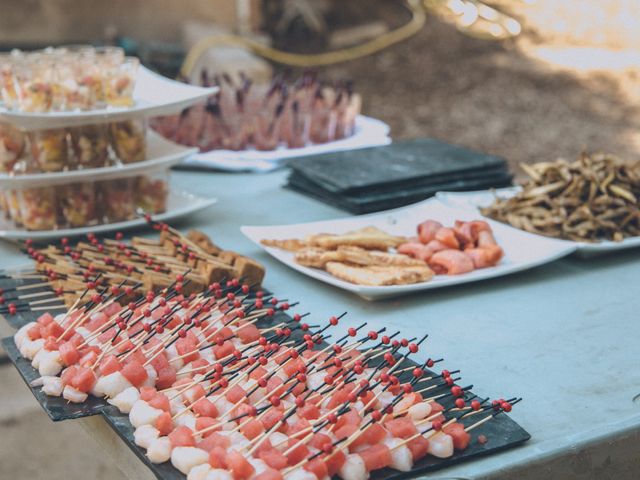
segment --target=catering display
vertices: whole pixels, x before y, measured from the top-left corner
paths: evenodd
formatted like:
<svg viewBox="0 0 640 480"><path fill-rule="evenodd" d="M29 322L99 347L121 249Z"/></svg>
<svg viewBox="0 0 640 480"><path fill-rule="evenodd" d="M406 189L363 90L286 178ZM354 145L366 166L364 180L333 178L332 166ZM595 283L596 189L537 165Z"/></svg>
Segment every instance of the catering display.
<svg viewBox="0 0 640 480"><path fill-rule="evenodd" d="M2 57L2 106L0 112L0 207L5 214L0 236L18 238L28 231L41 232L48 236L81 234L87 229L112 225L123 228L133 225L144 214L175 213L178 209L185 213L204 206L204 202L178 205L168 212L169 197L168 167L181 161L193 151L170 143L147 131L146 115L160 108L160 113L197 102L204 93L211 94L216 89L197 89L186 93L177 82L155 79L153 74L138 75L138 59L125 57L122 49L114 47L69 46L28 53L15 51ZM149 99L164 93L169 95L152 103Z"/></svg>
<svg viewBox="0 0 640 480"><path fill-rule="evenodd" d="M575 247L563 241L542 237L508 227L498 222L478 220L478 213L464 209L452 209L435 198L410 206L379 213L328 221L276 226L242 227L243 233L273 256L292 268L306 275L371 300L395 296L412 292L483 280L535 267L572 253Z"/></svg>
<svg viewBox="0 0 640 480"><path fill-rule="evenodd" d="M195 287L205 267L216 267L226 253L199 232L184 236L170 227L155 223L161 234L160 240L136 239L132 244L92 237L87 244L50 246L39 249L28 246L40 272L50 275L74 267L83 280L70 285L66 309L57 315L30 311L33 321L25 322L14 336L3 341L18 368L50 415L83 416L101 413L160 478L274 478L323 478L334 475L347 480L391 477L422 472L527 441L529 435L505 415L521 398L489 400L470 393L471 386L460 386L458 370L431 371L442 358L426 358L418 364L411 359L421 351L428 335L408 340L384 329L365 331L366 323L338 332L345 313L317 326L306 323L307 314L284 315L297 305L255 288L263 277L223 279ZM156 276L167 279L150 289L137 276L116 278L117 269L134 272L143 265ZM19 316L24 305L5 306L9 316ZM69 268L52 270L61 255ZM69 280L58 276L59 289L67 289Z"/></svg>

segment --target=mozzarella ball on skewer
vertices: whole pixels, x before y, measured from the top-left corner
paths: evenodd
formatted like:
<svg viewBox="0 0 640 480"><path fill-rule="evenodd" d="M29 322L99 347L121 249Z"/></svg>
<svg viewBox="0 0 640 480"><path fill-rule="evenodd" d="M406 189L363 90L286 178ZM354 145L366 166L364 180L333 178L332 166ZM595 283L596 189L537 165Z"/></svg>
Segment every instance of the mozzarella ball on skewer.
<svg viewBox="0 0 640 480"><path fill-rule="evenodd" d="M41 354L38 370L41 376L53 376L58 375L62 371L63 367L61 357L59 351L47 351L43 349L39 354Z"/></svg>
<svg viewBox="0 0 640 480"><path fill-rule="evenodd" d="M392 461L390 467L396 470L404 472L410 471L413 465L412 453L406 445L397 446L403 442L403 440L398 438L392 437L384 440L385 445L389 447L391 453Z"/></svg>
<svg viewBox="0 0 640 480"><path fill-rule="evenodd" d="M160 436L160 432L153 426L147 424L137 428L134 432L134 440L135 444L145 449L149 448L150 444Z"/></svg>
<svg viewBox="0 0 640 480"><path fill-rule="evenodd" d="M22 356L28 360L33 360L37 353L43 348L45 343L45 339L30 340L29 338L25 338L19 350Z"/></svg>
<svg viewBox="0 0 640 480"><path fill-rule="evenodd" d="M454 451L453 442L452 437L446 434L442 433L428 438L429 444L428 453L438 458L447 458L452 456Z"/></svg>
<svg viewBox="0 0 640 480"><path fill-rule="evenodd" d="M171 445L169 438L165 436L166 437L160 437L156 439L151 442L147 449L146 455L151 463L158 464L168 461L171 457L172 450Z"/></svg>
<svg viewBox="0 0 640 480"><path fill-rule="evenodd" d="M189 472L187 476L187 480L205 480L208 474L212 469L208 462L200 465L193 467Z"/></svg>
<svg viewBox="0 0 640 480"><path fill-rule="evenodd" d="M284 476L284 480L317 480L317 477L312 473L308 471L301 467L298 467Z"/></svg>
<svg viewBox="0 0 640 480"><path fill-rule="evenodd" d="M187 411L175 419L175 424L179 426L185 426L195 431L196 429L196 417L191 411Z"/></svg>
<svg viewBox="0 0 640 480"><path fill-rule="evenodd" d="M360 455L356 454L347 454L345 462L339 470L338 475L344 480L365 480L370 476L366 469L364 461Z"/></svg>
<svg viewBox="0 0 640 480"><path fill-rule="evenodd" d="M139 398L139 391L134 387L129 387L121 392L113 398L107 400L109 404L111 404L117 407L121 413L129 414L133 406Z"/></svg>
<svg viewBox="0 0 640 480"><path fill-rule="evenodd" d="M19 351L21 347L25 340L29 338L27 333L30 328L37 324L36 322L29 322L17 331L14 336L14 341Z"/></svg>
<svg viewBox="0 0 640 480"><path fill-rule="evenodd" d="M41 376L36 379L30 383L30 386L35 387L41 386L44 393L50 396L59 396L63 393L64 385L61 378L56 376Z"/></svg>
<svg viewBox="0 0 640 480"><path fill-rule="evenodd" d="M156 381L158 377L158 375L154 367L150 364L144 367L144 368L147 373L147 379L143 382L142 387L155 387Z"/></svg>
<svg viewBox="0 0 640 480"><path fill-rule="evenodd" d="M139 427L146 424L154 424L157 419L163 412L162 410L151 407L148 403L142 400L138 400L133 405L129 414L129 419L134 427Z"/></svg>
<svg viewBox="0 0 640 480"><path fill-rule="evenodd" d="M112 398L116 397L120 393L128 388L132 387L131 383L124 377L120 371L116 371L108 375L99 377L91 393L99 398L104 396Z"/></svg>
<svg viewBox="0 0 640 480"><path fill-rule="evenodd" d="M233 480L233 475L232 477L231 473L226 470L222 469L213 469L208 472L208 473L205 480Z"/></svg>
<svg viewBox="0 0 640 480"><path fill-rule="evenodd" d="M430 415L432 408L428 402L421 401L411 406L408 410L408 416L414 420L421 420L428 417Z"/></svg>
<svg viewBox="0 0 640 480"><path fill-rule="evenodd" d="M187 475L193 467L207 463L209 459L209 454L204 450L193 447L174 447L171 453L171 464L175 467L182 473Z"/></svg>
<svg viewBox="0 0 640 480"><path fill-rule="evenodd" d="M74 403L82 403L87 400L88 394L81 392L74 388L68 385L64 387L62 395L67 401Z"/></svg>
<svg viewBox="0 0 640 480"><path fill-rule="evenodd" d="M165 349L166 355L167 353L168 360L172 367L178 370L184 366L184 362L182 358L178 358L179 356L174 343Z"/></svg>
<svg viewBox="0 0 640 480"><path fill-rule="evenodd" d="M266 463L262 460L248 455L247 459L248 461L252 466L255 470L254 475L258 475L260 474L269 468Z"/></svg>

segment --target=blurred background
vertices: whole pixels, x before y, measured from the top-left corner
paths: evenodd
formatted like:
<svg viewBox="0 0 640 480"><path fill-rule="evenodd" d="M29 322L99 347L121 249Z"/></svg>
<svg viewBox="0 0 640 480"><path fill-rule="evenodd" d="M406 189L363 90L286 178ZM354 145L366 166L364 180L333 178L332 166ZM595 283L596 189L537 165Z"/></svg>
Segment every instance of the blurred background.
<svg viewBox="0 0 640 480"><path fill-rule="evenodd" d="M364 101L363 112L389 123L393 139L431 137L505 157L511 164L576 157L581 150L610 152L636 159L640 146L640 80L637 73L640 62L640 2L633 0L500 0L483 2L467 0L430 0L414 3L414 12L401 0L112 0L106 3L89 0L0 0L0 50L27 49L70 43L119 44L151 68L172 78L184 73L196 79L202 67L214 72L241 72L267 82L275 72L286 70L301 71L302 67L285 63L282 51L307 55L325 52L358 52L351 47L370 43L405 25L417 26L406 39L359 58L313 68L326 78L353 80ZM51 424L10 365L5 363L0 369L0 478L95 479L120 478L121 474L108 458L87 454L85 434L72 424ZM212 39L195 61L184 64L187 54L206 37ZM271 46L273 50L251 49L237 38ZM415 9L426 16L422 26ZM234 34L221 44L221 35Z"/></svg>

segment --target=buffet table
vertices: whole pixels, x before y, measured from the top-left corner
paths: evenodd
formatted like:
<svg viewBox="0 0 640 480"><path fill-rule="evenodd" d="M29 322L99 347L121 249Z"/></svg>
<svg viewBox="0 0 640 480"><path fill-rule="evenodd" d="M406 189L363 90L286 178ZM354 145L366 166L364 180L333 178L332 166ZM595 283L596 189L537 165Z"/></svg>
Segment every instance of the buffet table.
<svg viewBox="0 0 640 480"><path fill-rule="evenodd" d="M275 261L241 234L239 226L282 224L345 217L345 213L282 188L285 173L258 175L175 172L175 185L195 194L218 197L219 203L174 226L181 229L198 228L218 242L263 262L267 268L266 286L278 295L300 303L300 311L311 311L313 318L324 319L348 310L345 327L367 320L372 328L396 328L413 336L431 334L419 356L445 357L445 364L460 368L466 382L478 385L476 394L497 397L521 396L525 399L510 415L533 436L524 446L435 473L426 478L522 478L594 478L606 468L606 477L636 478L640 468L640 324L637 317L640 310L640 263L637 249L589 259L571 257L529 271L505 277L381 302L370 302L306 277ZM77 422L95 438L101 452L108 452L131 478L152 478L150 474L99 416ZM23 264L26 260L11 244L0 243L4 266Z"/></svg>

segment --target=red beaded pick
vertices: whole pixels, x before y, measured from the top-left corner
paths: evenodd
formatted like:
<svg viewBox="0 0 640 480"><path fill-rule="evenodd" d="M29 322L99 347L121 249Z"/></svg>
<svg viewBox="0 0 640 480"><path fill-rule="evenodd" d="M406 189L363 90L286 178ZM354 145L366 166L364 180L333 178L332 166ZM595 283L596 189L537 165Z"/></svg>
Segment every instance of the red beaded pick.
<svg viewBox="0 0 640 480"><path fill-rule="evenodd" d="M281 400L277 395L273 395L270 399L270 403L275 407L277 407L281 404Z"/></svg>
<svg viewBox="0 0 640 480"><path fill-rule="evenodd" d="M322 447L323 452L326 454L330 454L333 452L334 448L333 444L329 442L326 442Z"/></svg>
<svg viewBox="0 0 640 480"><path fill-rule="evenodd" d="M297 407L300 408L304 407L305 403L305 399L301 396L297 396L299 397L296 397L295 402Z"/></svg>
<svg viewBox="0 0 640 480"><path fill-rule="evenodd" d="M460 398L457 398L455 401L455 406L459 409L460 409L464 408L466 404L465 403L464 399Z"/></svg>
<svg viewBox="0 0 640 480"><path fill-rule="evenodd" d="M426 365L428 368L432 368L434 366L435 362L430 358L429 358L426 363Z"/></svg>
<svg viewBox="0 0 640 480"><path fill-rule="evenodd" d="M348 330L348 335L352 337L355 337L357 334L357 330L355 328L351 327Z"/></svg>
<svg viewBox="0 0 640 480"><path fill-rule="evenodd" d="M433 422L432 423L432 429L436 431L440 431L442 429L442 425L443 426L441 421L435 421Z"/></svg>
<svg viewBox="0 0 640 480"><path fill-rule="evenodd" d="M410 384L404 384L403 386L403 390L405 394L408 394L413 392L413 386Z"/></svg>
<svg viewBox="0 0 640 480"><path fill-rule="evenodd" d="M450 373L449 371L445 369L446 370L442 370L441 374L443 378L445 378L450 377Z"/></svg>
<svg viewBox="0 0 640 480"><path fill-rule="evenodd" d="M500 404L500 406L504 412L510 412L512 409L512 405L509 403L505 401Z"/></svg>
<svg viewBox="0 0 640 480"><path fill-rule="evenodd" d="M408 348L411 353L417 353L419 349L418 345L414 343L410 343Z"/></svg>
<svg viewBox="0 0 640 480"><path fill-rule="evenodd" d="M188 333L184 330L179 330L178 332L178 336L181 338L185 338L187 334Z"/></svg>
<svg viewBox="0 0 640 480"><path fill-rule="evenodd" d="M336 354L340 354L343 351L341 346L337 344L334 344L333 347L333 349Z"/></svg>
<svg viewBox="0 0 640 480"><path fill-rule="evenodd" d="M370 331L368 334L368 337L372 340L376 340L378 337L378 333L374 331Z"/></svg>
<svg viewBox="0 0 640 480"><path fill-rule="evenodd" d="M404 339L401 339L400 343L402 346L403 347L407 347L409 342L408 341L406 338L402 338Z"/></svg>
<svg viewBox="0 0 640 480"><path fill-rule="evenodd" d="M389 337L385 335L381 337L381 343L385 345L388 345L390 342L391 341Z"/></svg>
<svg viewBox="0 0 640 480"><path fill-rule="evenodd" d="M374 410L371 414L372 419L377 422L381 420L382 416L381 412L377 410Z"/></svg>
<svg viewBox="0 0 640 480"><path fill-rule="evenodd" d="M424 375L424 371L420 368L418 367L413 370L413 376L416 378L420 378Z"/></svg>
<svg viewBox="0 0 640 480"><path fill-rule="evenodd" d="M337 423L338 420L336 415L334 414L336 413L330 413L327 418L327 421L332 424L333 424Z"/></svg>
<svg viewBox="0 0 640 480"><path fill-rule="evenodd" d="M463 393L463 392L462 388L456 385L456 386L451 387L451 392L453 396L458 397L462 395Z"/></svg>
<svg viewBox="0 0 640 480"><path fill-rule="evenodd" d="M294 313L293 319L294 321L299 322L301 320L302 316L300 314L296 313L295 315Z"/></svg>
<svg viewBox="0 0 640 480"><path fill-rule="evenodd" d="M332 385L334 381L334 379L332 375L326 375L324 378L324 383L328 385Z"/></svg>
<svg viewBox="0 0 640 480"><path fill-rule="evenodd" d="M334 326L338 325L339 321L337 317L333 316L329 319L329 323L333 326Z"/></svg>

